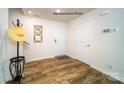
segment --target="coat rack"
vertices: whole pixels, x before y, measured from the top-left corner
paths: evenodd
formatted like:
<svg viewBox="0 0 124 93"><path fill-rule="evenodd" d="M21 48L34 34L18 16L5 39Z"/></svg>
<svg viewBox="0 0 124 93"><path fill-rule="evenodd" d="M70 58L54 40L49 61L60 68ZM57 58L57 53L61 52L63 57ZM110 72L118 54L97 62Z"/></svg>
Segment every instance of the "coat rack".
<svg viewBox="0 0 124 93"><path fill-rule="evenodd" d="M17 57L12 58L10 59L10 63L9 67L10 73L12 77L13 81L19 81L17 82L21 83L22 75L24 70L25 58L24 56L19 56L19 41L17 41ZM16 26L12 20L12 24L16 27L22 27L23 26L22 22L21 24L18 18L17 21Z"/></svg>

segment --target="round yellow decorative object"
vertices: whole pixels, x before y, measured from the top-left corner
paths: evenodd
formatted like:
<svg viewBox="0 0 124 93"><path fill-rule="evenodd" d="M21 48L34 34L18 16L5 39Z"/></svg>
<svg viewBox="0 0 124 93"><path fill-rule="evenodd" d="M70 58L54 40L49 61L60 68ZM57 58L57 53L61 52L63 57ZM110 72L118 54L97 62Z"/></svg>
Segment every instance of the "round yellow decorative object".
<svg viewBox="0 0 124 93"><path fill-rule="evenodd" d="M26 32L20 27L13 27L9 29L9 33L8 33L11 39L15 40L16 41L25 41L26 39Z"/></svg>

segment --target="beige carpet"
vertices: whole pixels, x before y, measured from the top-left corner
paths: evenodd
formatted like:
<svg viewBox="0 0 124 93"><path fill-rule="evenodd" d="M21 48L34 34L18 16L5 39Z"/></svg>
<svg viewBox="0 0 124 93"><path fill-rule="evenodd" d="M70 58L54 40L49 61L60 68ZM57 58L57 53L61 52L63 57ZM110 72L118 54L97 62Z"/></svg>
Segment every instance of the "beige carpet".
<svg viewBox="0 0 124 93"><path fill-rule="evenodd" d="M58 57L42 60L36 61L28 63L25 66L24 77L21 81L21 83L26 84L118 84L123 83L106 75L96 70L85 64L84 63L77 60L71 58L67 56L60 56L62 57ZM10 81L7 83L15 83L17 82Z"/></svg>

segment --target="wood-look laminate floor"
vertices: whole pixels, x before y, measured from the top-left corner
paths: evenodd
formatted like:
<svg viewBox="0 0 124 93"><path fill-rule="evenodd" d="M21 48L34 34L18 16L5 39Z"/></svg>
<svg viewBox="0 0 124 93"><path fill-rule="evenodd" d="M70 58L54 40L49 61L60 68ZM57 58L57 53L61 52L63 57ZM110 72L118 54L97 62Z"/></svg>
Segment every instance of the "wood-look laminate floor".
<svg viewBox="0 0 124 93"><path fill-rule="evenodd" d="M118 84L123 83L106 75L96 70L85 64L84 63L77 60L71 58L67 56L63 56L61 57L51 58L43 60L36 61L28 63L25 66L24 77L21 81L21 83L26 84ZM10 82L13 83L15 82Z"/></svg>

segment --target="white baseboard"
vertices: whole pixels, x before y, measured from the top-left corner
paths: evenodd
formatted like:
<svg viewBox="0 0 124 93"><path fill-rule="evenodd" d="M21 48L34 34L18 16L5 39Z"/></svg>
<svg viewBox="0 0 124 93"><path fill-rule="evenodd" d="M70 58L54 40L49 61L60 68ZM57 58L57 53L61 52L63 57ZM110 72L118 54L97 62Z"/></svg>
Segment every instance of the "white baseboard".
<svg viewBox="0 0 124 93"><path fill-rule="evenodd" d="M91 67L107 75L112 77L113 78L114 78L122 82L124 82L124 78L122 77L111 74L108 73L108 71L106 71L103 69L101 69L97 67L94 65L90 65Z"/></svg>
<svg viewBox="0 0 124 93"><path fill-rule="evenodd" d="M41 60L51 58L56 57L54 56L48 56L50 57L45 57L32 59L26 60L26 63L38 60Z"/></svg>

